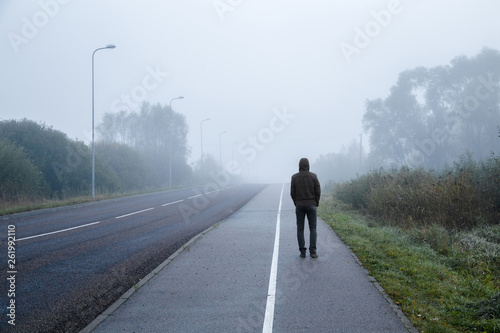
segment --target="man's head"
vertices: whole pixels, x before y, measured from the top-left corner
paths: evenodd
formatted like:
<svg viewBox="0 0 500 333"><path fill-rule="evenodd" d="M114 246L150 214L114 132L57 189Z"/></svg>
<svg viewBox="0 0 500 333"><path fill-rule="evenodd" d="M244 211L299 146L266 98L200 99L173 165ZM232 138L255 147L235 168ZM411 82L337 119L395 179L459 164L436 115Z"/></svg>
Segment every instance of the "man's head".
<svg viewBox="0 0 500 333"><path fill-rule="evenodd" d="M299 162L299 171L306 170L304 171L309 171L309 162L307 158L301 158Z"/></svg>

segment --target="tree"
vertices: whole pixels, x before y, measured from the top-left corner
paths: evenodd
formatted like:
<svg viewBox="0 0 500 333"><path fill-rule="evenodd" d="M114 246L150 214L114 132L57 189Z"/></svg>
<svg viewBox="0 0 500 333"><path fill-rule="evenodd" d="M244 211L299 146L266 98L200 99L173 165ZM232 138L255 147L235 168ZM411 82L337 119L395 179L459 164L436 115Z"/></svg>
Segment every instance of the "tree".
<svg viewBox="0 0 500 333"><path fill-rule="evenodd" d="M468 151L476 158L482 158L499 149L494 139L495 127L500 121L500 90L499 86L500 68L500 52L485 48L480 54L473 58L461 57L455 58L450 65L428 69L421 67L401 73L396 84L387 98L367 101L363 122L364 130L370 133L371 151L371 159L375 166L388 166L395 167L403 165L414 167L422 166L437 169L452 162L461 154Z"/></svg>
<svg viewBox="0 0 500 333"><path fill-rule="evenodd" d="M122 143L137 150L140 154L146 168L145 185L150 186L155 186L168 183L170 163L172 166L172 184L177 185L187 182L191 175L191 170L186 161L190 153L187 143L187 133L188 129L184 115L175 112L168 106L163 106L159 104L154 105L143 103L139 112L128 112L124 111L114 114L107 113L104 117L102 122L97 128L100 141L107 142Z"/></svg>
<svg viewBox="0 0 500 333"><path fill-rule="evenodd" d="M91 155L89 147L80 141L70 140L65 133L27 119L21 121L11 120L0 122L0 139L7 140L16 146L21 147L30 161L40 170L45 186L42 187L44 196L56 198L65 197L90 193L91 177ZM99 180L100 191L113 191L116 187L116 177L108 167L96 159L96 181Z"/></svg>
<svg viewBox="0 0 500 333"><path fill-rule="evenodd" d="M500 121L500 88L499 84L500 80L500 52L492 50L485 49L479 54L475 58L459 57L452 61L453 68L452 75L462 83L460 94L457 98L458 103L451 113L451 117L454 117L457 127L457 143L466 150L471 153L472 157L476 159L484 158L496 150L497 145L495 134L496 130L496 126Z"/></svg>
<svg viewBox="0 0 500 333"><path fill-rule="evenodd" d="M363 173L364 168L362 167L360 158L364 159L360 154L360 146L359 141L353 140L348 147L343 147L341 153L332 153L320 156L314 163L312 168L318 176L321 182L326 184L329 181L334 181L336 182L345 181L355 177L359 174Z"/></svg>
<svg viewBox="0 0 500 333"><path fill-rule="evenodd" d="M145 176L145 167L139 152L136 150L124 144L109 142L99 142L96 146L96 158L103 164L107 165L116 175L117 179L118 189L122 191L128 191L137 190L143 188Z"/></svg>
<svg viewBox="0 0 500 333"><path fill-rule="evenodd" d="M47 185L42 177L40 171L27 156L24 150L5 140L0 140L0 201L7 201L12 202L24 198L30 200L40 197L44 189Z"/></svg>
<svg viewBox="0 0 500 333"><path fill-rule="evenodd" d="M213 155L209 154L203 154L203 164L201 158L194 163L193 168L193 177L195 183L203 183L208 181L211 179L211 175L217 174L220 170L220 166L218 161Z"/></svg>

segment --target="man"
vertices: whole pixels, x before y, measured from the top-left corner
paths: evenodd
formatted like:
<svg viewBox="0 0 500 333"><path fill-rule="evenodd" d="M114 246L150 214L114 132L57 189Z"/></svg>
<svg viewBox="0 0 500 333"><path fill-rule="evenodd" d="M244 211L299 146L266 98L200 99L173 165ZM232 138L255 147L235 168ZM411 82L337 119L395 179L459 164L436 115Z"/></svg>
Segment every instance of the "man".
<svg viewBox="0 0 500 333"><path fill-rule="evenodd" d="M296 209L297 230L297 234L299 249L301 253L300 257L305 258L307 249L305 246L304 232L305 216L307 215L310 233L310 245L309 250L312 258L318 258L316 245L317 235L316 229L317 221L317 213L316 209L319 203L321 193L320 184L316 174L309 171L309 162L307 158L302 158L299 162L299 172L293 175L291 179L291 186L290 193Z"/></svg>

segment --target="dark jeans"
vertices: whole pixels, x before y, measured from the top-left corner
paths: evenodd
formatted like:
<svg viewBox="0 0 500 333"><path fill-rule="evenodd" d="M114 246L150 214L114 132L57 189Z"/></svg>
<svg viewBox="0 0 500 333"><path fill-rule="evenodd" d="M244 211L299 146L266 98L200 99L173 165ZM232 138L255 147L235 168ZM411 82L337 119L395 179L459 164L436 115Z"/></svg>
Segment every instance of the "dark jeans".
<svg viewBox="0 0 500 333"><path fill-rule="evenodd" d="M307 215L310 233L310 245L309 249L310 253L316 253L316 247L317 233L316 229L317 223L317 212L315 206L296 206L297 230L297 236L299 248L301 252L305 253L307 249L305 245L304 233L305 217Z"/></svg>

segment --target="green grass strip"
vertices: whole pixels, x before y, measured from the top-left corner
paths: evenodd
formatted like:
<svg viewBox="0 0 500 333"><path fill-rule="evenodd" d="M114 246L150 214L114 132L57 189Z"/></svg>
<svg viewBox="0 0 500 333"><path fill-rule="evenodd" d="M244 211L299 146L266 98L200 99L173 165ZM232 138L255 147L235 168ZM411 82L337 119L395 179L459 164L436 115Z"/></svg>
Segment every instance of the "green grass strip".
<svg viewBox="0 0 500 333"><path fill-rule="evenodd" d="M319 211L321 218L328 223L342 240L350 247L373 277L379 282L391 298L402 310L415 327L421 332L500 332L500 272L498 256L479 256L452 242L445 251L441 249L433 249L427 240L422 238L419 230L404 230L396 226L388 226L346 209L329 197L323 201Z"/></svg>

